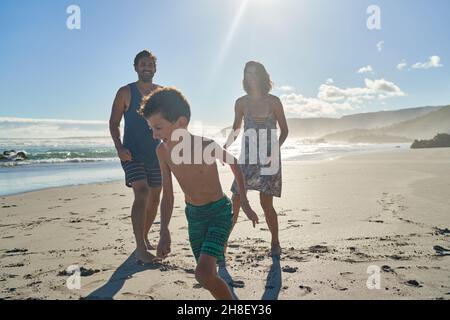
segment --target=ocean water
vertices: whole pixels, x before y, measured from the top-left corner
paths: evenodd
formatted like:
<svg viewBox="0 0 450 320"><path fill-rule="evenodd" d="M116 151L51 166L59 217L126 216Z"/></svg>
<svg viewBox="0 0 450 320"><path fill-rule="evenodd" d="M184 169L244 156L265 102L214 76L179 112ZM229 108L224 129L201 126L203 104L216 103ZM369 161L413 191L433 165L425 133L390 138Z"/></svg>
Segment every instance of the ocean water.
<svg viewBox="0 0 450 320"><path fill-rule="evenodd" d="M7 195L54 187L112 181L124 179L124 175L110 137L77 137L73 138L43 138L39 139L29 138L0 138L0 153L10 150L25 151L29 157L25 160L15 161L0 160L0 195ZM355 154L387 150L391 150L408 148L410 144L347 144L317 143L313 140L289 138L282 147L281 156L283 161L325 161L335 159L350 154ZM240 154L240 138L229 148L230 153L236 156ZM218 143L223 144L225 140L223 137L212 136Z"/></svg>
<svg viewBox="0 0 450 320"><path fill-rule="evenodd" d="M0 152L12 150L26 152L28 157L24 160L14 161L0 160L0 195L7 195L54 187L112 181L122 179L123 173L110 137L81 137L79 138L35 139L0 139Z"/></svg>

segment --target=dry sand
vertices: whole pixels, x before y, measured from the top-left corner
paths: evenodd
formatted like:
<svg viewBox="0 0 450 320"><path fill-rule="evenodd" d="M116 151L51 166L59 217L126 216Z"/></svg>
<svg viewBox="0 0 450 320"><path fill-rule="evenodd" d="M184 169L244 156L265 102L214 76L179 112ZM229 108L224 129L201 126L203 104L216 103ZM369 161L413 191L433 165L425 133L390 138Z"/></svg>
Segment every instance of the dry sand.
<svg viewBox="0 0 450 320"><path fill-rule="evenodd" d="M242 213L231 236L227 260L227 273L220 269L220 274L228 280L233 279L235 295L243 299L450 299L450 252L441 249L450 249L450 148L444 149L404 150L346 157L336 160L305 163L283 162L283 193L281 199L275 199L275 207L279 215L280 237L284 251L280 260L273 260L266 255L270 244L270 236L255 192L249 192L250 201L260 216L260 223L255 230ZM193 274L195 263L189 246L183 199L180 189L176 184L175 207L170 226L172 237L172 255L161 263L147 266L138 266L133 259L134 241L130 216L132 193L122 182L49 189L0 198L0 267L0 299L77 299L81 298L122 299L211 299L210 293L198 286ZM82 269L80 289L68 289L66 267L77 265ZM368 268L379 269L380 289L367 289ZM224 190L230 190L232 175L224 166L220 171ZM158 240L159 213L149 239L155 244Z"/></svg>

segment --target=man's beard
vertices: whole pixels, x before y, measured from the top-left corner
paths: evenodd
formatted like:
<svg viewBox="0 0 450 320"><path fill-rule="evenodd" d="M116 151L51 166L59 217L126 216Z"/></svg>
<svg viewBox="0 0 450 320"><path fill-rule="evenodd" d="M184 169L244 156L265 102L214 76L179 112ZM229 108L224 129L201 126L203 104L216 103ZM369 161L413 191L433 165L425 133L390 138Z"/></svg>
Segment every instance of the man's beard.
<svg viewBox="0 0 450 320"><path fill-rule="evenodd" d="M141 77L140 77L143 82L147 83L152 82L153 76L153 74L149 75L146 75L142 74Z"/></svg>

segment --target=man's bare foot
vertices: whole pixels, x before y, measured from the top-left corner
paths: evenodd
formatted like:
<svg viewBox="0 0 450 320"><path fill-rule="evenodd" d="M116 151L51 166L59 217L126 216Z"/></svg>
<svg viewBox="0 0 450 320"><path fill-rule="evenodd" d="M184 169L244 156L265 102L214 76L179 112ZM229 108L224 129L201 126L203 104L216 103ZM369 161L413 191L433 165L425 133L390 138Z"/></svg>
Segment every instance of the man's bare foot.
<svg viewBox="0 0 450 320"><path fill-rule="evenodd" d="M146 250L144 251L140 251L136 250L134 254L135 254L136 262L142 264L153 263L156 257L152 254Z"/></svg>
<svg viewBox="0 0 450 320"><path fill-rule="evenodd" d="M271 249L269 253L269 256L272 257L279 257L281 255L282 249L280 245L278 244L276 245L272 245Z"/></svg>

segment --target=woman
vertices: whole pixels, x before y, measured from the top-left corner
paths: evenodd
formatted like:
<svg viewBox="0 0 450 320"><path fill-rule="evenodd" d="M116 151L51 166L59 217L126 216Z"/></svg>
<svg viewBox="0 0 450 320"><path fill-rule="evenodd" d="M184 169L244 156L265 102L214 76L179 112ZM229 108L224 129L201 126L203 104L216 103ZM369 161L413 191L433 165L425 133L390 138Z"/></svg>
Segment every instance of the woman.
<svg viewBox="0 0 450 320"><path fill-rule="evenodd" d="M232 144L236 139L241 127L242 119L244 119L244 131L241 160L245 160L241 165L245 177L247 190L257 190L260 194L260 203L265 215L265 218L272 236L270 255L275 256L282 254L278 233L278 223L277 214L273 206L273 196L281 197L282 178L281 171L280 147L286 140L288 133L288 129L283 107L279 98L269 93L272 88L270 77L265 68L260 62L250 61L245 64L243 86L247 95L239 98L235 104L235 117L233 125L233 131L228 138L225 148ZM260 154L261 143L260 138L264 136L265 131L267 135L267 155L270 161L278 161L277 171L269 174L263 168L273 167L271 163L263 160ZM235 180L231 189L233 193L233 227L237 220L241 203ZM271 137L272 132L276 133L278 123L280 134L278 141L276 136ZM255 154L252 154L252 149L257 148L256 163L251 159L255 159Z"/></svg>

